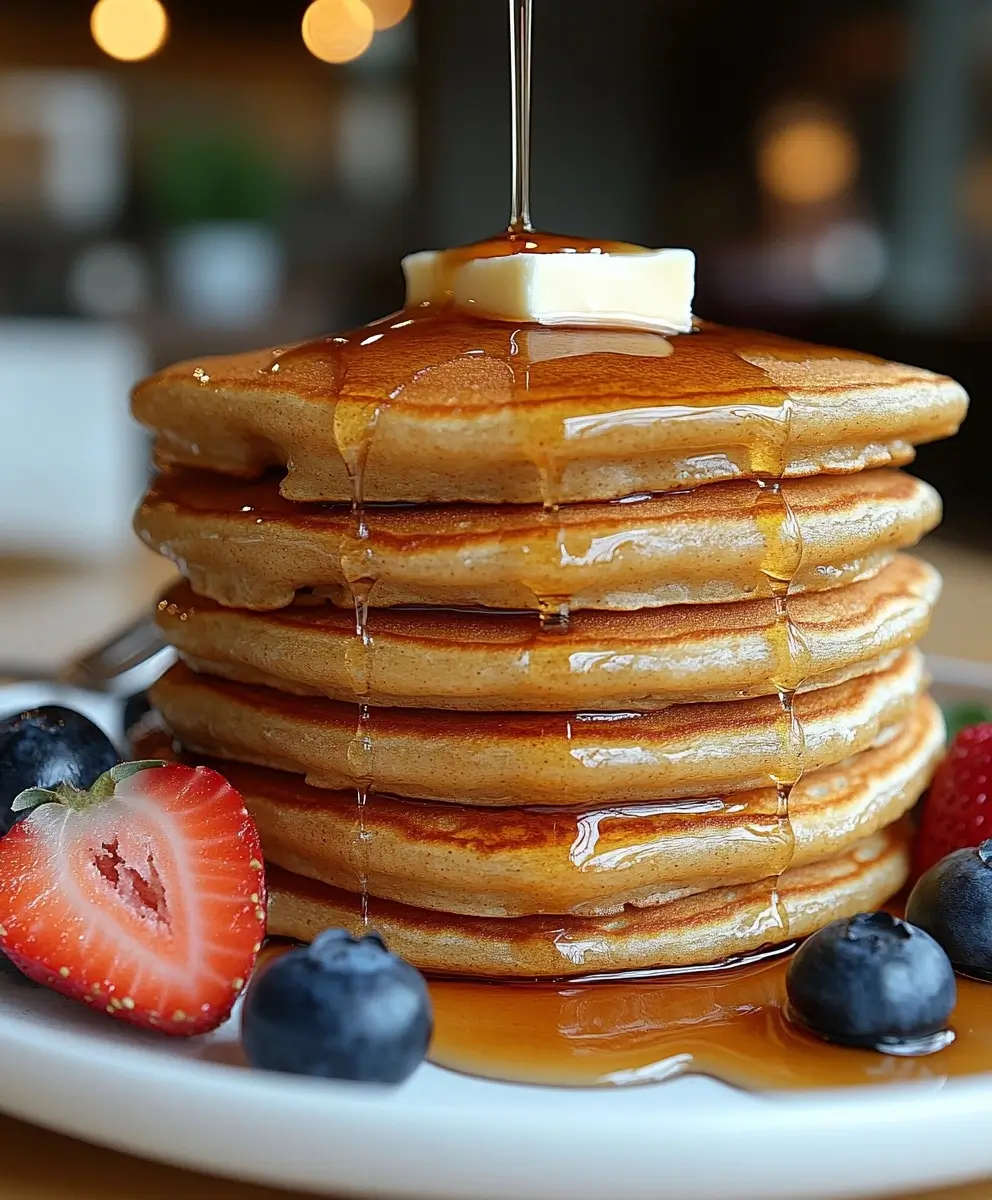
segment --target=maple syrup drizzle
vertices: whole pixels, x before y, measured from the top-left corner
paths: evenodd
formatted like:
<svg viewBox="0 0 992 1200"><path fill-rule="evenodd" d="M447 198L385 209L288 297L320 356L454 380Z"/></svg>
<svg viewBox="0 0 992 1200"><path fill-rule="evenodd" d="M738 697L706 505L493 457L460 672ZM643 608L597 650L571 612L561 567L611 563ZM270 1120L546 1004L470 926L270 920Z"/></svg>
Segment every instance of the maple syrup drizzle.
<svg viewBox="0 0 992 1200"><path fill-rule="evenodd" d="M769 909L769 930L777 930L775 941L789 937L788 919L779 901L776 878L790 866L795 844L789 809L791 795L804 770L805 735L794 706L794 697L804 675L803 662L809 654L800 632L792 621L789 609L789 592L801 561L802 545L795 519L781 491L780 482L758 480L758 526L764 528L766 543L765 561L762 568L773 594L775 624L771 632L771 644L774 657L772 680L776 690L780 713L777 734L780 752L779 762L772 775L778 798L778 815L785 855L774 880L770 880Z"/></svg>
<svg viewBox="0 0 992 1200"><path fill-rule="evenodd" d="M525 453L538 470L544 520L552 525L553 541L542 541L528 547L535 574L540 578L564 567L568 560L565 526L561 518L559 471L554 450L564 437L564 427L561 418L539 416L529 422ZM567 631L571 612L571 598L566 595L547 595L538 584L531 588L538 612L538 633L563 633ZM530 349L531 331L517 328L510 337L511 366L515 388L529 392L531 360Z"/></svg>
<svg viewBox="0 0 992 1200"><path fill-rule="evenodd" d="M748 474L755 479L755 520L765 542L761 568L774 599L773 674L781 713L778 738L781 758L771 776L780 800L774 841L781 859L769 879L768 903L760 924L769 942L787 941L789 932L774 882L790 863L793 843L788 796L803 770L803 732L792 701L808 672L808 649L790 613L790 592L803 555L799 526L780 486L789 461L792 400L748 355L746 340L725 330L672 338L649 333L615 342L612 332L517 328L458 318L467 340L478 338L488 349L478 351L507 372L512 391L525 397L532 387L535 371L570 363L595 362L602 354L643 359L647 379L664 381L655 359L664 358L680 375L686 368L678 366L682 341L712 342L721 358L735 358L735 389L745 390L746 397L698 399L694 411L722 421L729 406L746 417L749 455ZM287 352L280 361L304 359L317 353L337 355L340 373L335 422L336 445L351 480L353 525L343 558L355 608L355 649L348 657L357 697L368 696L375 644L368 623L369 594L375 582L374 549L365 512L365 479L373 440L388 421L390 405L417 384L418 372L407 378L399 369L393 377L399 381L384 398L361 399L367 380L359 380L348 390L349 373L370 356L386 356L375 373L384 372L392 358L389 346L413 337L416 341L400 348L401 360L417 361L424 322L453 320L450 314L424 312L408 320L388 321L380 336L368 334L368 329ZM526 457L537 468L546 518L555 536L536 543L526 573L540 614L534 637L567 633L570 597L546 594L543 581L559 574L573 556L566 543L566 528L561 519L561 446L570 441L590 439L595 452L624 423L671 420L676 427L683 408L671 409L662 396L629 409L570 419L552 405L522 403ZM360 700L349 760L361 785L357 790L357 842L363 842L365 802L374 782L374 709ZM582 655L577 655L571 669L583 670ZM358 844L358 861L367 862L366 850ZM542 235L527 235L539 244Z"/></svg>
<svg viewBox="0 0 992 1200"><path fill-rule="evenodd" d="M507 231L509 238L516 242L520 236L533 233L530 211L531 119L531 64L532 0L509 0L512 137L512 176L511 215ZM565 531L559 515L560 505L557 470L552 451L531 441L527 448L528 456L538 468L542 503L545 514L554 521L556 554L560 566L565 555L564 545ZM537 592L535 596L539 618L539 631L563 632L567 630L570 614L570 598L566 596L550 596ZM530 362L528 333L519 328L510 337L511 361L515 384L526 392L530 390ZM537 249L542 239L539 234L537 239L524 238L523 247ZM559 421L550 446L556 445L563 432Z"/></svg>
<svg viewBox="0 0 992 1200"><path fill-rule="evenodd" d="M530 207L531 62L532 0L509 0L511 92L512 136L512 177L511 216L507 232L513 234L532 230Z"/></svg>
<svg viewBox="0 0 992 1200"><path fill-rule="evenodd" d="M374 709L363 698L369 695L375 648L368 620L369 598L375 583L374 549L365 512L366 480L374 439L388 431L391 406L416 397L423 383L436 389L451 372L453 390L465 387L466 370L493 371L520 402L523 456L537 471L544 516L555 535L534 545L528 577L538 612L535 637L564 636L569 626L570 596L547 593L542 581L559 575L572 558L561 513L563 446L582 440L593 460L608 449L611 435L634 424L678 419L686 410L660 398L654 403L639 390L630 408L570 418L556 404L528 403L536 371L544 386L549 367L559 374L610 355L642 359L649 380L663 381L652 360L678 358L677 338L628 331L544 329L534 326L501 325L459 315L442 303L405 311L343 336L322 339L282 353L272 367L287 371L317 356L334 359L337 367L333 438L351 484L352 533L341 555L355 610L355 650L347 656L358 702L356 728L347 756L356 781L356 851L363 912L368 913L366 804L375 783ZM804 642L789 613L789 593L803 555L798 526L779 485L788 465L792 399L730 342L717 352L737 362L742 384L756 397L745 401L696 399L690 407L721 420L729 404L746 414L750 439L748 475L756 479L756 514L766 545L761 569L775 597L774 678L780 705L780 761L772 777L779 799L774 842L778 856L761 925L770 943L788 940L788 927L777 894L776 879L790 864L794 842L789 815L789 794L803 771L803 735L792 700L803 679ZM441 264L451 272L466 259L516 253L637 253L637 247L538 233L531 228L529 207L530 145L530 39L532 0L509 0L513 126L513 189L508 231L489 241L447 252ZM457 329L461 354L435 361L434 343ZM692 460L686 460L686 486L695 483ZM565 960L572 948L562 945Z"/></svg>
<svg viewBox="0 0 992 1200"><path fill-rule="evenodd" d="M356 728L347 750L348 765L356 781L356 861L363 925L369 924L368 868L371 832L366 829L366 809L369 793L374 786L374 748L372 707L365 701L372 689L374 646L368 618L370 594L375 582L370 530L366 519L364 485L366 467L382 405L371 400L345 404L340 396L334 412L334 439L351 481L352 534L342 546L341 557L343 572L352 597L354 612L354 651L347 653L347 666L358 698ZM349 356L347 347L341 353L343 372L341 387L345 385Z"/></svg>
<svg viewBox="0 0 992 1200"><path fill-rule="evenodd" d="M796 844L789 809L791 793L803 774L805 763L805 734L794 707L795 693L810 673L811 653L801 631L791 617L790 600L793 585L803 562L803 542L799 523L781 487L789 464L794 402L788 393L780 389L780 404L771 421L761 421L751 444L751 470L756 479L755 519L765 541L761 568L774 602L774 625L771 632L772 676L780 711L778 726L779 761L771 777L778 796L778 816L783 857L775 876L769 880L769 897L766 918L770 941L782 942L789 938L788 918L778 893L778 879L791 863Z"/></svg>
<svg viewBox="0 0 992 1200"><path fill-rule="evenodd" d="M356 777L357 853L363 922L369 924L368 843L371 835L365 826L365 813L370 791L374 788L374 747L373 708L363 699L370 694L375 647L368 620L369 597L375 584L374 553L365 512L365 475L373 440L388 401L360 399L345 394L348 364L362 348L375 346L394 329L404 329L417 322L417 314L404 320L379 322L364 338L330 338L342 365L334 416L334 439L352 486L353 543L343 549L342 562L354 605L356 638L359 660L351 674L359 682L356 731L348 750L348 761ZM511 217L505 240L493 239L489 246L495 254L507 245L512 252L521 249L558 248L558 238L531 239L529 186L530 174L530 123L532 0L509 0L511 75L511 97L513 116ZM540 627L567 625L568 601L562 599L540 604ZM402 384L390 398L402 391Z"/></svg>

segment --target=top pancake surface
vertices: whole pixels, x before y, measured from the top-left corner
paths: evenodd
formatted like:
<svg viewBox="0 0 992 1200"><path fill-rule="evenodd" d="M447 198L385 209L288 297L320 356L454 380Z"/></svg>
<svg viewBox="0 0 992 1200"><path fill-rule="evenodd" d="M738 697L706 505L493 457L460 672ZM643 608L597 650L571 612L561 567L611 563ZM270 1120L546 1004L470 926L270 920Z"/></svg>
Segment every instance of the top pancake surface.
<svg viewBox="0 0 992 1200"><path fill-rule="evenodd" d="M158 460L255 477L271 466L288 468L282 493L295 500L446 501L552 503L615 498L741 477L791 477L903 463L912 458L914 444L953 434L966 410L966 395L947 377L850 352L817 347L767 334L704 325L696 334L675 337L604 330L556 330L463 318L436 309L397 314L352 333L293 347L191 361L166 369L138 386L134 395L134 414L157 433Z"/></svg>

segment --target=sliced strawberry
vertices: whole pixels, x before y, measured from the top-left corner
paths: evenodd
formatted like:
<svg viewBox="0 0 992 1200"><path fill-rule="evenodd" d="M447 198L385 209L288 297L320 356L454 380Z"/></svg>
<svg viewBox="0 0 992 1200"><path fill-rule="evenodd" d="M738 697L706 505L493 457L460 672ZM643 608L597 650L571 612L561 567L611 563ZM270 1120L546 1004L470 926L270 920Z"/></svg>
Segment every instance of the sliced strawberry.
<svg viewBox="0 0 992 1200"><path fill-rule="evenodd" d="M954 850L976 846L992 835L992 722L966 727L956 735L945 758L937 769L923 807L916 845L916 873L921 874Z"/></svg>
<svg viewBox="0 0 992 1200"><path fill-rule="evenodd" d="M14 805L21 808L43 801L0 840L0 947L25 974L67 996L101 1008L118 1019L183 1037L208 1031L225 1021L251 973L265 930L265 888L258 834L238 792L219 773L204 767L139 763L116 766L85 793L61 785L57 792L25 792Z"/></svg>

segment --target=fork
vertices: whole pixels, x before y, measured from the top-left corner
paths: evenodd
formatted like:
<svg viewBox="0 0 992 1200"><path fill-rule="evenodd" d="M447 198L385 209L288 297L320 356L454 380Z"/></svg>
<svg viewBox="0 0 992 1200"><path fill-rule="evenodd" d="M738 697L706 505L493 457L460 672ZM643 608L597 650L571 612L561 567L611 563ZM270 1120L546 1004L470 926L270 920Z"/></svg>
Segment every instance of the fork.
<svg viewBox="0 0 992 1200"><path fill-rule="evenodd" d="M143 691L161 675L175 660L175 651L165 643L151 615L146 613L101 644L67 664L53 675L46 669L35 671L23 667L8 669L0 667L0 683L50 682L84 690L124 697Z"/></svg>

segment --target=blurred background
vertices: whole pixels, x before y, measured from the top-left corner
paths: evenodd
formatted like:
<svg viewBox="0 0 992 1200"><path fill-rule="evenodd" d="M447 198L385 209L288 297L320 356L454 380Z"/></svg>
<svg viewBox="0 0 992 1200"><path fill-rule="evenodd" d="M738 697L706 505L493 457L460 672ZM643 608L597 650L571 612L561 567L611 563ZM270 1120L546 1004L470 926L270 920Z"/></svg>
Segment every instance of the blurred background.
<svg viewBox="0 0 992 1200"><path fill-rule="evenodd" d="M53 659L111 625L157 582L154 567L130 546L127 516L147 471L145 441L123 418L127 387L136 376L175 358L296 339L377 317L402 302L399 257L409 250L470 240L496 231L507 219L509 138L505 0L99 0L4 0L0 12L0 646L4 661L38 657L38 628ZM957 583L954 619L972 620L992 535L986 447L990 434L985 392L992 370L992 0L536 0L533 212L538 226L660 245L691 245L699 259L699 314L869 350L954 374L975 400L967 432L955 442L922 450L917 469L946 495L945 565Z"/></svg>

